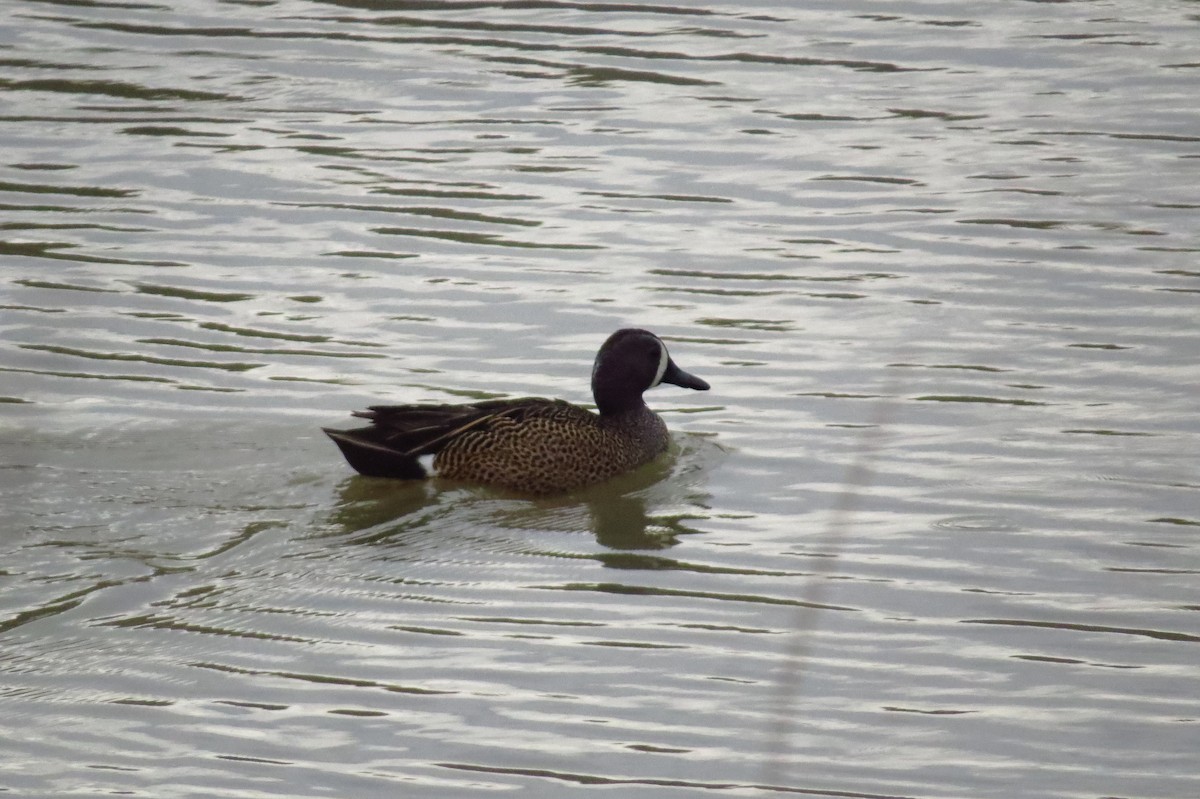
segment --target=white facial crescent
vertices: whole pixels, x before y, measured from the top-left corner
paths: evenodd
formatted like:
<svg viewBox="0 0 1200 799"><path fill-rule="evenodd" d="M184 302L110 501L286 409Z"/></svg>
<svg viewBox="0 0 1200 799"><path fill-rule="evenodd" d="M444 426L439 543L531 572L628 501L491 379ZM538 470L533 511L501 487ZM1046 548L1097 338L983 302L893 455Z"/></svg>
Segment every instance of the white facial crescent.
<svg viewBox="0 0 1200 799"><path fill-rule="evenodd" d="M669 362L669 356L665 345L659 340L660 350L660 358L655 377L650 387L659 385L666 370Z"/></svg>

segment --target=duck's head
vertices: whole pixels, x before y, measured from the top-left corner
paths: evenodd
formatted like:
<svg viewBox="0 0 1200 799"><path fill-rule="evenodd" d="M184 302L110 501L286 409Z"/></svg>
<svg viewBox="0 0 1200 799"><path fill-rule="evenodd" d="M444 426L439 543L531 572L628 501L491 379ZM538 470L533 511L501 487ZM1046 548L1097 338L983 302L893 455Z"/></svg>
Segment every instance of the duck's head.
<svg viewBox="0 0 1200 799"><path fill-rule="evenodd" d="M646 330L629 328L616 331L604 343L597 354L592 373L592 389L594 398L601 415L619 414L642 407L642 392L661 383L668 383L697 390L708 390L710 386L707 382L682 370L674 363L661 339Z"/></svg>

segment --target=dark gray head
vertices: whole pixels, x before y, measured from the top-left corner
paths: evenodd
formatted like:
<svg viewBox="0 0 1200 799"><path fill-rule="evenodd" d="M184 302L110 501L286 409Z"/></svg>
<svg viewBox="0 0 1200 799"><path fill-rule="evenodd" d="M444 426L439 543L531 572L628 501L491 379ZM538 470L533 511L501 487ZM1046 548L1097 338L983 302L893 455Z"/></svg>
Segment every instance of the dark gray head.
<svg viewBox="0 0 1200 799"><path fill-rule="evenodd" d="M645 330L628 328L616 331L604 343L597 354L592 373L592 388L594 399L602 415L618 414L642 407L642 392L661 383L668 383L698 390L708 390L710 386L707 382L680 369L671 359L664 343L657 336Z"/></svg>

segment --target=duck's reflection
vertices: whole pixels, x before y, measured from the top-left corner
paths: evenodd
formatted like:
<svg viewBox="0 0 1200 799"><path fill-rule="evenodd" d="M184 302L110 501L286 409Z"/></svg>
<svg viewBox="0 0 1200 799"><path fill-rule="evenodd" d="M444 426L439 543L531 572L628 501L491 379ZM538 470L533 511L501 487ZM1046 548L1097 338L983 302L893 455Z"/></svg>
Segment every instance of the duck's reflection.
<svg viewBox="0 0 1200 799"><path fill-rule="evenodd" d="M552 499L530 499L479 487L468 487L437 481L404 481L357 477L347 478L339 489L339 503L329 518L340 535L348 535L355 544L394 542L414 536L430 537L446 529L462 529L464 525L494 526L534 534L547 531L590 531L601 545L614 550L661 550L674 546L683 535L701 532L687 524L688 520L708 518L709 495L701 486L707 466L721 451L714 444L698 436L687 436L682 446L673 448L670 455L634 472L580 492Z"/></svg>
<svg viewBox="0 0 1200 799"><path fill-rule="evenodd" d="M329 519L337 533L352 536L356 542L367 543L385 541L400 531L419 524L424 516L422 512L436 506L435 497L425 481L403 481L353 476L343 481L338 490L339 500Z"/></svg>

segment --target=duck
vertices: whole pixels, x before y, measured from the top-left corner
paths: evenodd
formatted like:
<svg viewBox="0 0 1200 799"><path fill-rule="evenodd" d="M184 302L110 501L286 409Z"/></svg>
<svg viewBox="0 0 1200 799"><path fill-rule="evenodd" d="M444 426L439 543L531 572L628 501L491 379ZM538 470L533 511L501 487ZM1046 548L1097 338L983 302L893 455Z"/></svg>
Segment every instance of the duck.
<svg viewBox="0 0 1200 799"><path fill-rule="evenodd" d="M710 390L710 384L676 366L661 338L645 329L625 328L612 333L600 347L593 365L590 382L597 412L557 399L530 397L491 400L462 404L377 405L351 415L369 420L371 425L348 430L322 428L355 471L365 476L417 481L432 476L420 459L432 455L433 474L439 478L489 486L529 495L559 494L602 482L652 461L667 449L670 438L666 424L644 403L643 392L664 383L700 391Z"/></svg>

